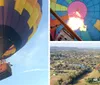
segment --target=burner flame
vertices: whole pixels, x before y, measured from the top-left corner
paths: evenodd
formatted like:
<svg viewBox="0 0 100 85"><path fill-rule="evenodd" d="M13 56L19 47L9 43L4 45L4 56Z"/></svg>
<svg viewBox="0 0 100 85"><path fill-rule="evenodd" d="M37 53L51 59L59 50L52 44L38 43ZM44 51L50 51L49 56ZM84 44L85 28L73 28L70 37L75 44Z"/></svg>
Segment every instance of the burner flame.
<svg viewBox="0 0 100 85"><path fill-rule="evenodd" d="M81 14L77 11L76 12L72 14L74 15L70 17L67 23L67 24L72 30L76 30L80 28L80 31L86 31L86 27L87 28L84 24L84 19L81 18Z"/></svg>

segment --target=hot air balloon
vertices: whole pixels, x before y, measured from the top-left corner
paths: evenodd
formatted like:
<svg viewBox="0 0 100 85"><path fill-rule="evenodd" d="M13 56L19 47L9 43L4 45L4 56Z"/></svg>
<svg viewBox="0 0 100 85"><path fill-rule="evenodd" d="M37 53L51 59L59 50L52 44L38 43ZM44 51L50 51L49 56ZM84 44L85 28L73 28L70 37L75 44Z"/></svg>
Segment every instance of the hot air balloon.
<svg viewBox="0 0 100 85"><path fill-rule="evenodd" d="M39 22L41 18L42 12L42 0L0 0L0 62L1 60L0 67L0 80L10 76L12 75L11 69L9 63L5 63L7 62L3 61L10 57L25 45L32 36L33 36L37 29Z"/></svg>
<svg viewBox="0 0 100 85"><path fill-rule="evenodd" d="M50 0L50 7L62 20L67 25L83 40L86 41L99 41L100 39L100 9L99 11L100 7L100 3L99 5L100 1L98 0L62 0L64 1L60 0ZM63 24L60 22L59 21L51 12L50 15L50 23L51 33L50 33L52 38L54 39L52 40L56 40L57 36L58 36L63 32L63 28L65 28ZM75 38L74 40L76 40Z"/></svg>

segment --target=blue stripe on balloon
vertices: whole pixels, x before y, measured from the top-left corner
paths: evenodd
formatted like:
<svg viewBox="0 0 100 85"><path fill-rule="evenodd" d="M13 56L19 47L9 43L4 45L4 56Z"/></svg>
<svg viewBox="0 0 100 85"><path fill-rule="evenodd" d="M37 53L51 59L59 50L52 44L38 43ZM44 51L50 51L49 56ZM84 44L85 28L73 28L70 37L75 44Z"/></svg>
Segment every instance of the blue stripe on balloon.
<svg viewBox="0 0 100 85"><path fill-rule="evenodd" d="M18 25L15 30L16 30L16 32L20 35L23 42L22 44L24 45L27 41L29 36L32 32L32 29L30 30L27 22L30 16L28 12L26 11L28 10L23 10L22 15L21 13L19 21L17 25Z"/></svg>
<svg viewBox="0 0 100 85"><path fill-rule="evenodd" d="M91 1L87 3L86 6L88 7L92 7L93 6L93 2Z"/></svg>
<svg viewBox="0 0 100 85"><path fill-rule="evenodd" d="M66 2L66 0L61 1L63 0L57 0L56 3L64 6L68 7L69 4Z"/></svg>
<svg viewBox="0 0 100 85"><path fill-rule="evenodd" d="M87 9L88 13L90 11L94 12L95 7L93 5L92 7L88 7Z"/></svg>
<svg viewBox="0 0 100 85"><path fill-rule="evenodd" d="M56 34L58 35L64 26L62 25L60 25L56 30Z"/></svg>
<svg viewBox="0 0 100 85"><path fill-rule="evenodd" d="M93 4L95 5L99 4L98 5L100 4L100 0L92 0Z"/></svg>
<svg viewBox="0 0 100 85"><path fill-rule="evenodd" d="M95 10L94 12L98 11L99 13L100 11L100 5L99 7L100 4L94 6Z"/></svg>
<svg viewBox="0 0 100 85"><path fill-rule="evenodd" d="M7 16L6 25L10 26L12 23L11 23L14 10L15 1L13 0L9 0L8 3L7 11L8 9L7 14ZM14 22L14 21L13 20L13 22Z"/></svg>
<svg viewBox="0 0 100 85"><path fill-rule="evenodd" d="M94 12L94 16L96 19L100 19L100 12Z"/></svg>
<svg viewBox="0 0 100 85"><path fill-rule="evenodd" d="M7 18L8 6L8 2L9 0L6 1L4 0L4 25L5 25Z"/></svg>
<svg viewBox="0 0 100 85"><path fill-rule="evenodd" d="M50 18L54 20L55 19L56 19L54 16L54 14L53 16L51 12L50 14Z"/></svg>
<svg viewBox="0 0 100 85"><path fill-rule="evenodd" d="M99 40L100 35L98 30L94 27L94 25L96 22L96 18L93 18L92 15L91 17L89 12L85 18L84 23L86 26L87 24L87 30L92 40ZM94 15L94 14L93 13L93 15Z"/></svg>
<svg viewBox="0 0 100 85"><path fill-rule="evenodd" d="M79 29L74 31L76 32L75 33L80 37L81 37L81 33Z"/></svg>
<svg viewBox="0 0 100 85"><path fill-rule="evenodd" d="M64 16L68 14L67 10L65 11L56 11L57 15L61 16L59 17ZM50 16L53 20L56 19L50 12Z"/></svg>
<svg viewBox="0 0 100 85"><path fill-rule="evenodd" d="M88 24L88 32L91 37L91 39L96 41L100 40L100 33L92 24Z"/></svg>
<svg viewBox="0 0 100 85"><path fill-rule="evenodd" d="M64 16L68 14L67 10L65 11L56 11L56 13L60 16Z"/></svg>
<svg viewBox="0 0 100 85"><path fill-rule="evenodd" d="M94 14L96 13L92 12L88 12L88 14L86 14L90 17L87 18L92 18L90 19L95 18Z"/></svg>
<svg viewBox="0 0 100 85"><path fill-rule="evenodd" d="M20 18L20 14L16 11L14 9L11 22L11 27L15 29L15 28L18 29L16 27L18 26L19 18Z"/></svg>
<svg viewBox="0 0 100 85"><path fill-rule="evenodd" d="M81 39L85 41L91 41L92 40L88 32L89 31L81 31Z"/></svg>
<svg viewBox="0 0 100 85"><path fill-rule="evenodd" d="M4 7L1 6L0 9L0 24L1 26L4 22Z"/></svg>

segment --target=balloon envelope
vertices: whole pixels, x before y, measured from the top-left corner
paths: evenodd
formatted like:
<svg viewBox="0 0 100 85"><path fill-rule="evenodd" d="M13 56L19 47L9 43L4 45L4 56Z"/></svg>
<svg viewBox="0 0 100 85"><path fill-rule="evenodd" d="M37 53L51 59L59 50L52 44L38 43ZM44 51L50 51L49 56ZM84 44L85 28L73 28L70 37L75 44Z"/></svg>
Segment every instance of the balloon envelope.
<svg viewBox="0 0 100 85"><path fill-rule="evenodd" d="M4 58L5 59L12 55L13 54L26 44L27 42L33 35L36 31L38 25L41 18L42 12L42 0L0 0L0 59Z"/></svg>

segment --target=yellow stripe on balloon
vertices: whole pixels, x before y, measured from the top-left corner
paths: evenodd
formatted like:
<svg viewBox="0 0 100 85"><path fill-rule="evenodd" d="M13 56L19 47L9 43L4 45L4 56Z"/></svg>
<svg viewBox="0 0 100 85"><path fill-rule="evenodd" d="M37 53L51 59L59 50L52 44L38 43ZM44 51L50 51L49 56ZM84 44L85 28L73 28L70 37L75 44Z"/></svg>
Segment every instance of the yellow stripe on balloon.
<svg viewBox="0 0 100 85"><path fill-rule="evenodd" d="M37 0L27 0L27 4L28 2L32 7L36 5L37 4Z"/></svg>
<svg viewBox="0 0 100 85"><path fill-rule="evenodd" d="M25 4L25 8L31 16L33 9L33 7L36 5L37 1L38 0L27 0Z"/></svg>
<svg viewBox="0 0 100 85"><path fill-rule="evenodd" d="M4 6L4 0L0 0L0 6Z"/></svg>
<svg viewBox="0 0 100 85"><path fill-rule="evenodd" d="M31 15L33 10L33 7L28 3L25 4L25 8L28 12L30 16Z"/></svg>
<svg viewBox="0 0 100 85"><path fill-rule="evenodd" d="M20 16L22 14L26 0L16 0L15 7L14 9L19 12Z"/></svg>
<svg viewBox="0 0 100 85"><path fill-rule="evenodd" d="M38 3L33 7L33 11L32 14L29 19L28 22L28 26L29 24L30 29L34 26L36 21L38 18L40 10L40 5Z"/></svg>
<svg viewBox="0 0 100 85"><path fill-rule="evenodd" d="M29 20L27 22L29 26L30 29L33 28L33 32L32 33L28 38L28 40L33 36L37 29L39 22L41 18L41 14L42 15L39 3L37 3L37 0L16 0L15 9L15 10L19 12L20 16L22 14L23 10L23 9L27 10L30 16Z"/></svg>
<svg viewBox="0 0 100 85"><path fill-rule="evenodd" d="M12 45L2 56L2 58L5 58L10 56L16 52L16 49L14 45Z"/></svg>
<svg viewBox="0 0 100 85"><path fill-rule="evenodd" d="M38 19L36 21L35 25L32 27L34 28L32 33L31 34L28 38L29 41L35 33L37 29L39 23L42 15L41 10L38 17Z"/></svg>

